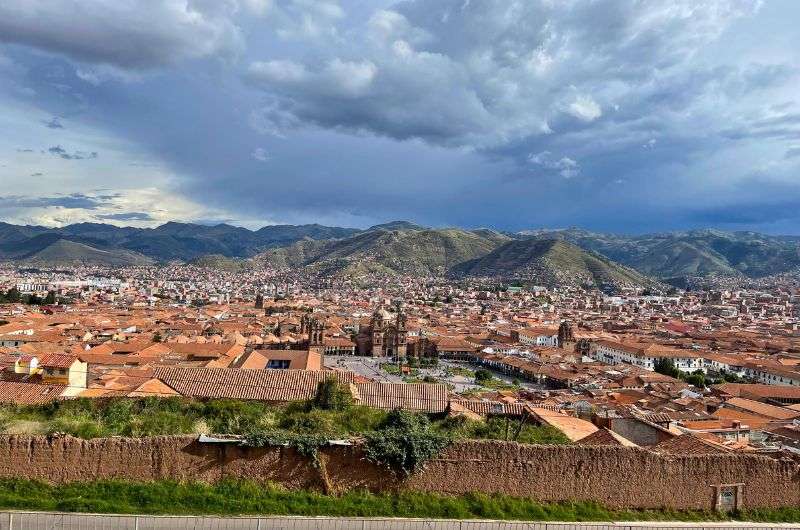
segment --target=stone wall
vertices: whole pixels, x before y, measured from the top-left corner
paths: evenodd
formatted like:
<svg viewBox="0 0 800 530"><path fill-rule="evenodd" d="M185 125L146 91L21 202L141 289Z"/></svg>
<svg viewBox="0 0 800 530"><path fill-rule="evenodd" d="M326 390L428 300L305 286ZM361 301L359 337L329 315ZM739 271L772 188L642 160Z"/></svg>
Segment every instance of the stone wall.
<svg viewBox="0 0 800 530"><path fill-rule="evenodd" d="M201 444L193 437L111 438L83 440L70 437L0 436L0 476L38 479L58 483L109 478L139 480L168 479L215 481L231 476L282 484L288 488L315 488L337 492L358 488L382 491L403 489L454 494L468 492L500 493L546 501L577 500L595 501L611 507L709 509L716 505L715 485L743 484L740 503L744 508L800 506L800 467L792 461L779 461L764 456L723 454L695 456L660 455L640 448L563 446L535 446L495 441L456 442L421 472L405 480L398 480L391 472L366 461L358 447L330 447L321 451L321 466L314 466L307 458L288 448L245 448L229 444Z"/></svg>

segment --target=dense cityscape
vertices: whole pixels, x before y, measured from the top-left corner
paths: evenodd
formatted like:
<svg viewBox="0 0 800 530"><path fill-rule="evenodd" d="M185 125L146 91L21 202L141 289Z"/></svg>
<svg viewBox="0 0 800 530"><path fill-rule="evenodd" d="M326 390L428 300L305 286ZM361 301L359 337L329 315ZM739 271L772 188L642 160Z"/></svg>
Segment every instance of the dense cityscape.
<svg viewBox="0 0 800 530"><path fill-rule="evenodd" d="M2 361L1 401L16 405L39 405L65 399L155 395L205 399L233 398L285 403L297 398L261 394L265 390L245 383L247 370L345 374L365 395L355 401L372 407L461 416L479 421L495 417L549 426L561 432L571 443L637 445L658 451L687 453L750 452L781 458L800 453L800 291L792 283L652 294L626 288L612 295L591 289L510 285L501 281L450 281L438 278L392 277L367 288L351 286L351 280L314 277L297 271L228 272L186 265L113 269L90 267L54 270L6 268L0 274L4 303L0 306ZM46 433L47 425L15 420L11 414L4 423L7 433Z"/></svg>

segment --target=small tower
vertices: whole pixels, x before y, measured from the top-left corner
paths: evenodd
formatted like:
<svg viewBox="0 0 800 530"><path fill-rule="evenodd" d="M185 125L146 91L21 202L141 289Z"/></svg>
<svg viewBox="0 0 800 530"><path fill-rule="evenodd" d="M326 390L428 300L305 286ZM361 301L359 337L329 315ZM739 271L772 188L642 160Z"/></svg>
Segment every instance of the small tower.
<svg viewBox="0 0 800 530"><path fill-rule="evenodd" d="M575 342L571 323L566 320L560 324L558 332L558 346L561 348L566 348L571 344Z"/></svg>
<svg viewBox="0 0 800 530"><path fill-rule="evenodd" d="M310 347L323 345L323 340L324 330L325 326L323 322L315 318L310 319L309 328L309 345Z"/></svg>

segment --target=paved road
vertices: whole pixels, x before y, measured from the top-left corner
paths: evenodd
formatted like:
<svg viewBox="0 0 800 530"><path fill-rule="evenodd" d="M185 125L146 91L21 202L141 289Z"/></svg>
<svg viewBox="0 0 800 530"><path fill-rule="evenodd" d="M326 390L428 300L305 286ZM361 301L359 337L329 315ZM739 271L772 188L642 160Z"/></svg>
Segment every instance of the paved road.
<svg viewBox="0 0 800 530"><path fill-rule="evenodd" d="M779 528L800 528L800 525L775 525L744 523L530 523L519 522L400 519L370 518L250 517L228 518L205 517L131 516L21 512L0 512L0 530L215 530L667 530L694 529L733 530Z"/></svg>

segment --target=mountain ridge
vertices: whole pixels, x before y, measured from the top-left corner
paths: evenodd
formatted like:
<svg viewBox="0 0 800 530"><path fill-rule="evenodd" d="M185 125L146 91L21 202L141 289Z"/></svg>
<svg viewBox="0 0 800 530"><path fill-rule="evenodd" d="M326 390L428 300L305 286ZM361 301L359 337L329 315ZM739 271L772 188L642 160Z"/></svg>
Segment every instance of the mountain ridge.
<svg viewBox="0 0 800 530"><path fill-rule="evenodd" d="M562 239L524 239L509 241L484 256L458 264L450 272L456 276L467 276L499 278L533 282L548 287L568 285L572 286L619 287L646 287L657 286L657 282L631 269L618 264L604 256L581 248Z"/></svg>
<svg viewBox="0 0 800 530"><path fill-rule="evenodd" d="M0 222L0 260L24 262L40 250L60 239L82 244L100 251L127 251L159 263L175 260L188 262L204 256L219 256L205 262L223 264L222 257L240 260L255 259L271 250L282 249L269 255L267 260L297 266L310 260L323 267L318 254L327 248L333 255L325 266L336 270L344 267L395 271L441 271L455 267L457 259L474 259L511 240L542 239L562 239L585 250L594 252L642 274L663 279L684 277L733 276L757 278L800 269L800 236L762 234L750 231L729 232L712 228L636 235L628 235L594 232L580 228L538 229L510 232L490 229L431 228L407 221L393 221L362 229L328 226L317 224L293 225L270 225L254 230L227 224L205 225L172 221L154 228L121 227L102 223L81 223L55 228L32 225L17 225ZM410 244L411 233L418 233L420 249ZM369 244L387 245L383 252L366 249ZM470 252L459 244L473 245ZM344 261L334 266L333 258ZM399 254L390 257L391 248ZM361 259L361 264L348 263Z"/></svg>

